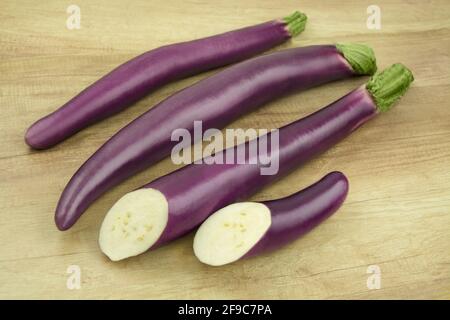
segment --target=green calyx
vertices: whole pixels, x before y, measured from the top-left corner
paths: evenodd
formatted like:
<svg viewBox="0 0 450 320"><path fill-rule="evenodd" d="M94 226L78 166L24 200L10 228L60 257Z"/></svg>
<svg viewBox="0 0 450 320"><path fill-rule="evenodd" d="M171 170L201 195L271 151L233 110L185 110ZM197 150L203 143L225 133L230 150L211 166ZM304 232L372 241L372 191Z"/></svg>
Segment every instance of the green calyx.
<svg viewBox="0 0 450 320"><path fill-rule="evenodd" d="M349 43L345 44L336 44L337 49L344 57L349 63L355 72L360 75L372 75L377 71L376 58L374 52L369 46L363 44L353 43Z"/></svg>
<svg viewBox="0 0 450 320"><path fill-rule="evenodd" d="M413 74L408 68L401 64L398 63L391 66L383 71L376 74L372 77L366 85L366 89L370 92L377 106L377 109L382 112L388 111L394 104L397 101L401 98L408 89L414 78Z"/></svg>
<svg viewBox="0 0 450 320"><path fill-rule="evenodd" d="M302 32L305 28L305 27L307 20L307 16L299 11L295 11L294 13L284 18L283 19L283 20L286 24L291 37L293 37L297 35Z"/></svg>

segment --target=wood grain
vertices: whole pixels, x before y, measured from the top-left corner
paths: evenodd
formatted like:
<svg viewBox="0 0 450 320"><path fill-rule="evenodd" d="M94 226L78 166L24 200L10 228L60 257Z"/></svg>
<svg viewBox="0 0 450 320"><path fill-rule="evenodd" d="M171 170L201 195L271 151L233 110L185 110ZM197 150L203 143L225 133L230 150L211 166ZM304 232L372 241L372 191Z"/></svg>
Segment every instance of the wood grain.
<svg viewBox="0 0 450 320"><path fill-rule="evenodd" d="M368 1L269 1L264 0L232 1L176 0L154 1L98 1L76 0L82 15L81 30L67 30L66 25L68 1L45 1L1 0L0 5L0 132L2 147L0 151L0 298L182 298L391 299L450 299L450 1L377 1L382 13L382 30L368 30L366 25ZM25 130L33 121L50 112L117 65L142 52L162 45L206 36L283 16L297 9L306 12L310 18L304 34L280 48L341 41L363 41L374 47L381 69L395 62L402 62L413 70L416 80L413 87L396 108L372 121L339 145L277 183L261 191L252 200L270 199L284 196L310 184L331 170L341 170L349 177L351 188L348 199L340 212L302 239L276 252L219 268L211 268L199 263L192 253L192 234L156 251L119 263L111 263L100 252L97 243L99 225L107 209L124 193L175 168L168 158L113 189L94 204L70 232L58 232L53 222L54 209L61 191L74 171L109 137L121 127L170 94L208 75L204 74L171 84L153 93L125 112L89 128L50 150L39 152L29 150L22 140ZM234 122L229 127L273 128L286 124L331 102L367 79L361 78L331 84L278 100ZM80 265L82 285L80 290L69 290L66 286L68 265ZM369 290L366 284L370 264L381 268L381 289Z"/></svg>

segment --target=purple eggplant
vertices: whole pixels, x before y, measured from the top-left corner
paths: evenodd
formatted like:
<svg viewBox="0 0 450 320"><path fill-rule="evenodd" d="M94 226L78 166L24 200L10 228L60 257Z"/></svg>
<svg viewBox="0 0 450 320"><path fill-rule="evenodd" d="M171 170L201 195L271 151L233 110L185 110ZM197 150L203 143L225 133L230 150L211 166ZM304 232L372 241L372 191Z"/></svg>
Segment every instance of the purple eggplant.
<svg viewBox="0 0 450 320"><path fill-rule="evenodd" d="M325 45L305 47L285 50L244 61L197 83L169 97L119 131L87 160L75 174L65 188L57 206L55 220L59 230L66 230L72 226L92 202L108 190L127 178L171 154L172 148L179 142L170 140L174 130L184 128L193 133L194 121L202 120L203 129L221 128L231 121L265 103L294 91L308 88L336 80L363 74L373 74L377 68L373 52L369 47L359 44L346 45Z"/></svg>
<svg viewBox="0 0 450 320"><path fill-rule="evenodd" d="M36 149L45 149L51 147L90 125L100 121L123 110L142 97L160 87L173 81L197 74L215 68L243 60L267 50L284 42L303 31L306 23L306 16L299 12L295 13L283 19L271 21L257 25L197 40L164 46L147 52L121 65L88 87L68 102L54 112L39 120L30 127L26 133L25 140L28 145Z"/></svg>
<svg viewBox="0 0 450 320"><path fill-rule="evenodd" d="M364 86L358 88L326 107L304 118L281 128L278 133L278 139L272 139L276 132L271 132L264 136L222 151L204 159L201 164L192 164L157 179L141 188L126 194L114 204L106 216L101 228L99 241L102 251L113 260L119 260L139 254L167 243L189 232L203 221L212 213L234 202L247 198L265 186L339 142L381 112L389 110L406 91L413 80L413 74L401 64L395 64L383 72L377 74ZM267 157L279 166L276 174L262 174L262 169L268 166L268 161L261 161L261 149L258 150L260 140L267 142ZM225 161L229 158L235 159L237 154L245 154L245 163ZM258 152L248 152L257 148Z"/></svg>
<svg viewBox="0 0 450 320"><path fill-rule="evenodd" d="M214 266L218 266L234 262L240 259L257 255L265 252L274 250L302 236L337 211L344 201L348 192L348 180L341 172L332 172L327 175L317 182L307 188L285 198L264 202L240 202L229 205L217 211L204 221L196 233L193 246L196 257L203 263Z"/></svg>

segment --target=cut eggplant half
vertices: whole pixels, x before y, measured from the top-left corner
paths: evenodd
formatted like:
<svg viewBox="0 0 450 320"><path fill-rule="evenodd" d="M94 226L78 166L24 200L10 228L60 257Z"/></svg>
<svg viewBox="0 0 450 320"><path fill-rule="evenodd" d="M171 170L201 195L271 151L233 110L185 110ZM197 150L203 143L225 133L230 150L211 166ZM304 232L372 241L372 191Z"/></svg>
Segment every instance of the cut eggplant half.
<svg viewBox="0 0 450 320"><path fill-rule="evenodd" d="M238 260L244 255L262 238L269 228L271 224L271 213L268 207L261 203L253 202L241 202L232 204L218 211L208 219L204 223L195 236L194 245L195 254L204 263L215 266L226 264Z"/></svg>
<svg viewBox="0 0 450 320"><path fill-rule="evenodd" d="M104 220L100 230L99 242L101 250L112 260L116 261L140 254L148 250L158 239L167 225L168 217L168 203L164 195L157 190L149 188L147 189L139 189L123 196L108 212Z"/></svg>
<svg viewBox="0 0 450 320"><path fill-rule="evenodd" d="M345 176L339 172L332 172L311 186L288 197L262 203L250 202L234 203L219 210L208 218L199 228L194 239L194 253L201 262L213 266L220 266L234 262L242 258L256 255L266 251L273 250L296 239L316 226L336 211L342 204L348 192L348 182Z"/></svg>

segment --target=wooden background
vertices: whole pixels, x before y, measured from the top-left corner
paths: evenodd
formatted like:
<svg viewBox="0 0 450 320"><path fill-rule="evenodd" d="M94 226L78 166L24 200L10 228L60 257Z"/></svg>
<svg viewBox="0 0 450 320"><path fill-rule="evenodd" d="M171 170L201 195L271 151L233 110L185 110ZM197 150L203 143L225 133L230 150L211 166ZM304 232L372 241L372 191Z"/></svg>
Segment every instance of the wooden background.
<svg viewBox="0 0 450 320"><path fill-rule="evenodd" d="M44 1L1 0L0 5L0 129L0 298L227 298L319 298L334 299L427 298L450 299L450 1L375 1L381 8L382 30L367 30L367 8L373 1L272 1L260 0L238 1L175 0L153 1ZM252 200L271 199L287 195L310 184L332 170L341 170L349 177L351 188L348 199L337 214L302 239L276 252L219 268L213 268L200 264L193 255L191 234L163 248L123 262L113 263L102 255L97 244L99 226L106 211L122 194L174 169L169 158L117 187L97 201L70 231L58 232L53 221L54 209L62 189L82 162L117 130L167 96L208 75L204 74L165 86L123 113L90 128L52 149L40 152L30 150L23 142L24 131L32 122L54 110L85 87L121 63L144 51L166 44L207 36L284 16L297 9L308 13L309 21L303 34L282 47L289 47L349 41L363 41L373 46L381 69L395 62L402 62L414 71L416 82L397 107L370 122L342 143L289 176L254 196ZM229 127L272 128L282 126L327 104L364 82L366 77L331 84L278 100L234 122ZM81 30L66 29L66 8L73 3L81 7ZM81 290L66 289L67 269L71 264L81 267ZM369 290L366 284L370 264L381 268L381 289Z"/></svg>

